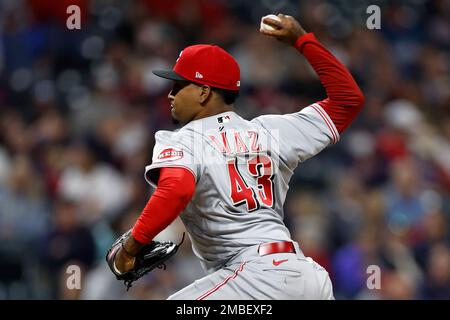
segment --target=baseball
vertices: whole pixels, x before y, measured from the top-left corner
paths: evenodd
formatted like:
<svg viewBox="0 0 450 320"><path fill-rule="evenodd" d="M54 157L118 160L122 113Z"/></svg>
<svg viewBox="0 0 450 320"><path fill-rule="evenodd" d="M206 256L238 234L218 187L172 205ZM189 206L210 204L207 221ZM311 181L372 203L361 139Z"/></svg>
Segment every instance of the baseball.
<svg viewBox="0 0 450 320"><path fill-rule="evenodd" d="M264 18L270 18L279 21L281 21L281 19L277 16L273 14L269 14L261 18L260 29L261 30L265 30L272 31L277 29L273 27L272 26L267 24L263 22Z"/></svg>

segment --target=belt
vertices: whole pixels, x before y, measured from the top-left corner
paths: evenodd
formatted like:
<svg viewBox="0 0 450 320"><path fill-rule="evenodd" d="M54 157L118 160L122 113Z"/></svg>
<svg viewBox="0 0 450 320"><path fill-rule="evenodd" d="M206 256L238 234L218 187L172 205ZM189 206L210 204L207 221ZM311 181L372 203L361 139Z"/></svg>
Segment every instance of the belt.
<svg viewBox="0 0 450 320"><path fill-rule="evenodd" d="M296 251L293 243L289 241L285 241L283 242L279 242L267 243L259 245L258 250L259 255L262 256L277 253L296 253Z"/></svg>

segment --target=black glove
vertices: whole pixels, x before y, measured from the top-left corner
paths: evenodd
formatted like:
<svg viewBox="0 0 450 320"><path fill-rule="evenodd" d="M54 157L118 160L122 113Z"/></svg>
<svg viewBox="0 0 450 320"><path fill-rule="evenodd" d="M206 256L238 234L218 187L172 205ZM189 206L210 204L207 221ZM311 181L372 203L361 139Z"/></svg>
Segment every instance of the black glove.
<svg viewBox="0 0 450 320"><path fill-rule="evenodd" d="M131 229L116 240L108 251L106 256L106 260L111 270L116 276L117 280L123 280L128 292L133 282L137 280L155 268L162 268L166 269L166 265L163 263L177 252L178 248L182 243L184 239L184 232L181 244L176 244L172 242L165 242L153 241L143 247L142 248L135 257L135 263L133 269L124 273L119 273L115 270L114 263L116 254L122 246L124 242L131 234Z"/></svg>

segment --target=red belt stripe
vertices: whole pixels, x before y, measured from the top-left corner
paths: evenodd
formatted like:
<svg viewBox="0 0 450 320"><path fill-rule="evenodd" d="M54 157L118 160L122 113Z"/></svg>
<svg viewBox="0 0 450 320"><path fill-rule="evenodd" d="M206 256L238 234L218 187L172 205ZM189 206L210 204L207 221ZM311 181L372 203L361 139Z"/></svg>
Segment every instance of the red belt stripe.
<svg viewBox="0 0 450 320"><path fill-rule="evenodd" d="M281 242L265 243L260 245L258 249L259 256L263 256L276 253L296 253L295 247L294 246L292 242L288 241L283 241L285 242Z"/></svg>

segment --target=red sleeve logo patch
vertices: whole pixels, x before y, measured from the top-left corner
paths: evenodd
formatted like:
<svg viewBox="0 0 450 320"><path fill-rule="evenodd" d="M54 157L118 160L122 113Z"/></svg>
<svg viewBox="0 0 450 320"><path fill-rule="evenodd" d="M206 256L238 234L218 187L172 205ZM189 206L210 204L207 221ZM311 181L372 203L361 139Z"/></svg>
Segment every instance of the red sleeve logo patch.
<svg viewBox="0 0 450 320"><path fill-rule="evenodd" d="M182 158L183 158L183 151L173 148L167 148L163 150L162 150L158 156L157 155L157 160L160 161L171 160L169 161L178 160Z"/></svg>

